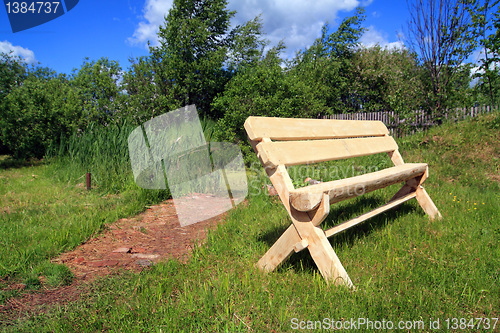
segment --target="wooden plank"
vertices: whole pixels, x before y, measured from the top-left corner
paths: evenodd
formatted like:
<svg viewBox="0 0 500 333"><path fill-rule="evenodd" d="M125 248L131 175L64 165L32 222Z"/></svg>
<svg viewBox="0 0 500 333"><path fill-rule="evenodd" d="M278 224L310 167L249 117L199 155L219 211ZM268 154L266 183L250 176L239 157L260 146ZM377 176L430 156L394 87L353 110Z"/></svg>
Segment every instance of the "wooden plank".
<svg viewBox="0 0 500 333"><path fill-rule="evenodd" d="M266 117L255 117L251 116L245 122L244 126L250 139L259 141L263 138L269 138L272 140L297 140L320 139L342 138L355 137L382 136L389 133L386 126L381 121L363 121L323 119L278 118Z"/></svg>
<svg viewBox="0 0 500 333"><path fill-rule="evenodd" d="M367 193L423 175L427 169L427 164L423 163L408 163L405 164L362 175L349 178L322 183L310 186L292 190L289 195L291 205L299 211L308 211L318 206L324 193L328 193L330 200L330 204L341 201Z"/></svg>
<svg viewBox="0 0 500 333"><path fill-rule="evenodd" d="M403 203L416 197L416 192L414 191L396 200L394 200L369 212L335 226L325 231L325 234L327 238L339 233L361 223L372 217L384 212L397 206Z"/></svg>
<svg viewBox="0 0 500 333"><path fill-rule="evenodd" d="M335 160L381 153L391 152L398 148L396 143L392 137L388 136L361 138L347 139L339 139L304 141L261 142L257 146L260 159L264 166L276 167L280 165L290 166L291 165L310 164L324 161Z"/></svg>

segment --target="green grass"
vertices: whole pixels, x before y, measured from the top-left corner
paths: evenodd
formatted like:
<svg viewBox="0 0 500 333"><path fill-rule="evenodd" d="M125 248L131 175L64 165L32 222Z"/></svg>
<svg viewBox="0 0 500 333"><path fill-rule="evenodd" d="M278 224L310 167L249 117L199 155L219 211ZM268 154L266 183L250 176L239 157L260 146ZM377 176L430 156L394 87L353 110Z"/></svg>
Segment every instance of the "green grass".
<svg viewBox="0 0 500 333"><path fill-rule="evenodd" d="M439 221L430 221L414 200L332 238L331 243L357 288L353 290L326 284L316 269L306 250L295 254L276 271L267 275L253 266L290 223L285 210L274 198L269 198L261 189L266 180L259 171L252 172L249 202L232 210L225 223L209 234L206 245L196 248L188 264L170 261L156 265L140 274L128 273L122 276L103 278L92 285L79 301L52 310L38 316L21 319L5 327L7 331L64 331L245 332L291 332L293 320L322 321L326 318L345 320L361 318L390 321L397 325L399 321L424 321L424 331L431 331L428 321L440 319L440 331L446 330L446 318L499 318L500 306L500 134L496 126L500 121L499 113L456 124L449 124L399 141L406 162L429 162L431 176L424 185L444 217ZM332 206L328 220L323 223L325 228L365 212L386 202L398 190L397 185ZM389 167L386 157L372 157L328 165L347 172L362 172L362 166ZM306 174L324 180L335 179L338 175L315 173L307 169ZM304 175L296 175L294 182L299 184Z"/></svg>
<svg viewBox="0 0 500 333"><path fill-rule="evenodd" d="M70 250L101 230L104 226L121 218L141 211L148 198L141 194L139 190L124 192L120 195L110 195L94 190L88 192L83 184L84 180L63 182L53 179L53 166L39 165L35 166L12 167L0 170L0 249L0 287L16 282L23 283L35 289L39 286L38 277L43 275L50 286L69 283L71 279L63 272L67 267L49 263L50 259L62 252ZM13 293L0 291L0 304ZM13 164L12 160L3 158L4 164Z"/></svg>
<svg viewBox="0 0 500 333"><path fill-rule="evenodd" d="M73 134L69 139L62 138L59 144L50 148L47 156L51 166L54 179L64 182L79 179L86 180L80 177L87 172L92 173L93 187L98 187L101 193L119 193L135 187L131 171L127 139L135 126L125 123L120 125L113 124L105 127L91 125L83 132Z"/></svg>

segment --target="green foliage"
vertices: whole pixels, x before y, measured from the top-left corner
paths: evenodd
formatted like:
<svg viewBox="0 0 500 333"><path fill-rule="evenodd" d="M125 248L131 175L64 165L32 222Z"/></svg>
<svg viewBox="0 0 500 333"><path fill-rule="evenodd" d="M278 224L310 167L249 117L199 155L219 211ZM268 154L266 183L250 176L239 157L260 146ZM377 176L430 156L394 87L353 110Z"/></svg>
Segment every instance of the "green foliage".
<svg viewBox="0 0 500 333"><path fill-rule="evenodd" d="M358 8L355 15L342 21L338 29L330 33L328 25L323 26L322 37L316 40L310 48L299 53L291 63L289 68L284 69L282 59L278 56L285 45L281 44L271 50L258 61L254 61L252 66L248 66L239 72L227 85L223 94L216 98L212 106L217 114L224 114L217 124L216 135L219 139L227 140L244 139L243 124L247 117L252 115L259 116L294 117L314 118L342 108L342 100L346 98L345 90L350 83L350 79L345 73L363 30L361 23L364 17L362 8Z"/></svg>
<svg viewBox="0 0 500 333"><path fill-rule="evenodd" d="M497 114L495 118L491 122L488 126L490 129L495 130L500 130L500 114Z"/></svg>
<svg viewBox="0 0 500 333"><path fill-rule="evenodd" d="M1 136L3 143L8 146L16 158L23 157L43 157L48 146L58 141L61 136L67 136L75 129L80 117L80 103L75 92L64 78L60 77L44 81L31 75L22 85L14 89L5 97L3 105Z"/></svg>
<svg viewBox="0 0 500 333"><path fill-rule="evenodd" d="M81 113L80 128L84 128L87 124L95 122L101 124L108 124L117 111L118 102L116 103L119 96L120 88L118 85L118 80L122 70L117 62L104 57L96 61L90 61L87 57L79 70L74 69L71 83L72 87L76 90L83 109Z"/></svg>
<svg viewBox="0 0 500 333"><path fill-rule="evenodd" d="M129 71L124 77L124 83L128 96L126 108L127 117L137 124L156 116L185 105L195 104L200 114L216 120L224 115L211 108L211 104L216 96L223 93L225 86L231 77L260 59L263 47L268 43L262 38L262 23L258 17L229 31L230 19L235 14L227 9L227 0L180 0L175 1L158 34L160 46L150 47L150 55L133 60Z"/></svg>
<svg viewBox="0 0 500 333"><path fill-rule="evenodd" d="M3 99L8 95L10 91L16 87L20 86L28 74L27 65L23 62L21 58L12 55L12 53L7 54L2 52L0 55L0 106Z"/></svg>
<svg viewBox="0 0 500 333"><path fill-rule="evenodd" d="M344 18L337 30L331 32L328 23L322 29L322 36L316 40L310 48L298 53L291 63L290 74L296 76L301 81L312 88L313 98L321 102L328 107L327 113L339 113L357 110L359 106L359 96L350 88L354 79L351 60L364 29L361 25L364 19L364 10L361 6L352 17Z"/></svg>
<svg viewBox="0 0 500 333"><path fill-rule="evenodd" d="M229 82L223 95L218 97L213 104L213 108L219 113L224 114L223 118L218 121L215 131L216 138L220 140L231 140L245 138L243 126L245 120L249 115L262 116L291 117L314 117L324 112L325 108L314 96L313 88L289 73L281 67L281 60L279 56L280 48L272 48L255 66L249 67L242 71Z"/></svg>
<svg viewBox="0 0 500 333"><path fill-rule="evenodd" d="M117 83L121 70L117 63L104 58L97 61L86 61L80 70L74 72L70 81L65 75L59 75L51 69L37 66L28 69L20 60L9 56L4 56L0 69L5 75L2 80L3 86L0 90L4 93L0 99L0 141L9 148L15 158L35 157L40 158L44 156L48 147L86 127L88 123L95 122L105 124L111 121L116 114L120 97Z"/></svg>
<svg viewBox="0 0 500 333"><path fill-rule="evenodd" d="M365 30L366 29L361 26L366 17L365 14L365 9L362 7L357 7L354 16L344 18L337 30L328 35L326 32L328 29L328 25L323 29L323 33L320 41L323 51L328 56L339 59L351 57L354 49L358 44L359 39Z"/></svg>
<svg viewBox="0 0 500 333"><path fill-rule="evenodd" d="M268 41L263 38L263 28L260 16L257 17L240 26L235 27L230 33L229 38L229 44L230 46L228 58L225 65L232 76L246 67L255 65L262 58L264 46L268 45Z"/></svg>
<svg viewBox="0 0 500 333"><path fill-rule="evenodd" d="M8 112L5 99L8 94L15 88L20 86L24 80L28 76L27 65L23 62L21 58L12 55L12 53L7 54L2 52L0 55L0 129L6 126L6 115ZM0 130L0 153L8 151L8 149L3 141L2 131Z"/></svg>
<svg viewBox="0 0 500 333"><path fill-rule="evenodd" d="M165 111L172 110L185 105L195 104L202 114L214 116L210 113L210 104L214 97L223 90L224 86L228 79L223 67L228 49L227 33L230 19L234 14L226 9L227 5L227 0L175 0L158 34L160 46L150 48L156 88L160 95L158 104Z"/></svg>
<svg viewBox="0 0 500 333"><path fill-rule="evenodd" d="M148 120L163 113L165 109L161 107L160 102L161 97L158 85L154 84L154 71L151 57L138 57L140 58L130 60L130 70L124 74L123 81L123 85L127 93L126 98L123 99L126 103L126 107L122 107L121 116L129 120L133 124L138 126Z"/></svg>
<svg viewBox="0 0 500 333"><path fill-rule="evenodd" d="M54 167L59 170L57 174L63 182L76 179L89 171L92 175L93 186L97 187L101 193L121 193L131 188L135 188L129 156L128 145L128 136L135 127L124 121L123 123L104 126L97 124L91 124L83 130L74 132L68 137L63 137L59 143L51 146L47 153L47 157L54 160Z"/></svg>
<svg viewBox="0 0 500 333"><path fill-rule="evenodd" d="M472 18L471 31L477 39L482 50L483 55L479 60L479 64L478 68L474 74L474 77L479 79L476 89L481 95L486 97L486 102L490 105L495 105L499 103L500 99L500 79L498 65L500 58L500 6L498 0L478 0L469 2L469 12Z"/></svg>
<svg viewBox="0 0 500 333"><path fill-rule="evenodd" d="M51 80L59 77L60 78L66 80L67 78L65 74L62 74L58 75L57 72L47 67L43 67L39 65L31 65L28 71L28 77L32 77L37 79L43 82L47 82Z"/></svg>
<svg viewBox="0 0 500 333"><path fill-rule="evenodd" d="M349 89L358 95L359 102L362 106L363 111L394 111L404 118L413 111L419 109L423 103L423 88L420 78L421 69L418 66L415 56L411 54L405 49L384 49L378 45L373 47L359 49L354 55L352 59L352 73L353 81Z"/></svg>

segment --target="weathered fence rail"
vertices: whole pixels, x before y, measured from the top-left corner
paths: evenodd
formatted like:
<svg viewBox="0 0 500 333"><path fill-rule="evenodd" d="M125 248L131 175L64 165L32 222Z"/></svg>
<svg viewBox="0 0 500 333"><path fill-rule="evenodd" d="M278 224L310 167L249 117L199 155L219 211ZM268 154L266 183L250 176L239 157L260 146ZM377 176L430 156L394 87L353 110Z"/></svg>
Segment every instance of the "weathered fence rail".
<svg viewBox="0 0 500 333"><path fill-rule="evenodd" d="M321 117L325 119L352 120L378 120L383 122L388 128L393 136L399 137L405 135L412 134L418 131L427 129L438 124L434 115L428 114L422 110L417 110L410 117L402 118L393 111L367 112L351 113L330 115ZM449 109L444 115L444 121L458 121L477 116L477 115L490 113L498 110L498 106L491 107L489 106L475 106L477 107Z"/></svg>

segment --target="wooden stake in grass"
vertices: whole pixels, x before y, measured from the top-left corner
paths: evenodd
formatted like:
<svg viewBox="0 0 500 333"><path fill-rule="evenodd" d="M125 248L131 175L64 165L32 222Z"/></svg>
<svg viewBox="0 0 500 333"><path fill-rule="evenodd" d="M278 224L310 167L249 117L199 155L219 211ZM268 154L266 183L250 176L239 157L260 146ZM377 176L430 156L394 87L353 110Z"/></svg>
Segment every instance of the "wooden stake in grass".
<svg viewBox="0 0 500 333"><path fill-rule="evenodd" d="M86 174L86 182L87 190L88 192L91 188L91 174L92 173L88 172Z"/></svg>

